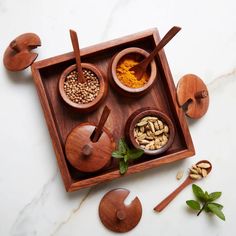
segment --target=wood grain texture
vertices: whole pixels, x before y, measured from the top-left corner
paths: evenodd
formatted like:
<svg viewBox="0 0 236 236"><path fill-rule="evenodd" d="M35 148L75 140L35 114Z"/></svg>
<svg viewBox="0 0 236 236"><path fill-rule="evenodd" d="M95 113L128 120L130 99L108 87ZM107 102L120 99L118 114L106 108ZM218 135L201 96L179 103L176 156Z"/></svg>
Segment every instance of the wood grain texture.
<svg viewBox="0 0 236 236"><path fill-rule="evenodd" d="M101 117L98 124L95 129L93 133L91 138L92 142L98 142L103 131L104 126L107 120L110 113L110 109L106 106L105 106L102 113Z"/></svg>
<svg viewBox="0 0 236 236"><path fill-rule="evenodd" d="M97 109L100 105L107 95L108 91L108 83L106 79L102 73L97 67L92 64L88 63L81 63L82 68L90 70L96 75L99 81L100 89L98 94L96 98L92 101L88 103L83 104L81 103L76 103L69 99L69 98L66 94L64 88L64 83L68 74L73 71L76 70L76 65L71 65L63 71L60 77L58 85L59 92L61 96L65 103L76 111L79 112L87 113Z"/></svg>
<svg viewBox="0 0 236 236"><path fill-rule="evenodd" d="M133 113L131 115L128 119L125 125L125 136L127 140L131 143L133 147L138 148L140 148L136 141L135 142L134 131L135 125L143 118L146 116L151 116L158 117L158 119L162 120L168 126L169 130L169 135L168 142L162 147L156 150L151 150L143 149L145 154L150 155L158 155L166 151L172 144L174 140L175 134L175 129L173 124L170 118L164 113L154 108L148 107L144 107L146 108L141 108L137 110Z"/></svg>
<svg viewBox="0 0 236 236"><path fill-rule="evenodd" d="M83 72L81 64L80 52L79 43L78 39L77 34L74 30L70 30L70 36L73 48L76 61L76 68L78 75L78 79L80 83L84 83L86 80L83 74Z"/></svg>
<svg viewBox="0 0 236 236"><path fill-rule="evenodd" d="M155 211L160 212L174 199L184 188L198 180L192 179L189 175L184 182L177 188L171 193L163 200L154 208ZM209 161L205 160L202 160L195 164L197 165L201 163L206 163L210 164L210 166L207 170L208 174L210 173L212 169L212 165Z"/></svg>
<svg viewBox="0 0 236 236"><path fill-rule="evenodd" d="M94 143L91 139L91 137L96 128L95 124L87 123L82 123L74 128L68 136L66 140L65 147L66 156L69 161L73 167L80 171L85 172L95 172L103 168L109 164L111 160L111 154L115 147L115 144L111 135L108 131L104 129L98 141Z"/></svg>
<svg viewBox="0 0 236 236"><path fill-rule="evenodd" d="M183 107L186 111L186 115L189 117L193 119L198 119L202 117L207 112L209 105L209 96L207 87L203 81L197 76L193 74L187 74L182 77L179 81L177 87L177 100L180 106Z"/></svg>
<svg viewBox="0 0 236 236"><path fill-rule="evenodd" d="M140 48L134 47L130 47L124 49L113 56L109 65L108 72L109 81L115 90L122 95L130 97L135 97L137 98L148 92L152 87L154 83L154 82L157 78L157 67L155 61L153 60L146 70L147 75L149 76L148 81L145 85L139 88L131 88L126 86L121 82L117 76L116 69L120 61L127 57L131 58L135 61L139 62L143 60L143 58L147 57L149 54L148 52Z"/></svg>
<svg viewBox="0 0 236 236"><path fill-rule="evenodd" d="M138 80L140 80L145 72L147 71L147 68L150 63L155 57L162 48L181 30L181 28L180 27L174 26L168 31L154 49L149 55L148 57L147 57L138 64L129 69L130 71L134 71L135 75Z"/></svg>
<svg viewBox="0 0 236 236"><path fill-rule="evenodd" d="M129 194L129 190L125 189L114 189L105 194L101 201L100 200L99 209L99 216L101 221L105 227L112 231L121 233L127 232L133 229L139 222L141 218L142 214L142 207L141 203L137 197L128 205L124 205L124 201Z"/></svg>
<svg viewBox="0 0 236 236"><path fill-rule="evenodd" d="M31 50L39 46L41 46L41 41L38 35L37 35L33 33L27 33L20 35L12 41L11 42L7 48L4 54L3 61L4 65L8 70L13 71L19 71L24 69L28 67L34 62L38 55L37 53L31 52Z"/></svg>
<svg viewBox="0 0 236 236"><path fill-rule="evenodd" d="M90 174L85 174L76 170L66 159L65 154L65 139L74 127L83 122L92 122L97 124L105 104L112 109L108 120L105 126L112 134L116 143L122 137L124 137L124 126L129 116L136 110L143 107L150 106L166 113L172 120L176 133L172 146L163 154L151 157L143 157L136 161L130 166L126 175L132 174L189 157L195 154L184 112L178 105L176 97L176 90L167 61L164 51L162 49L155 59L158 69L157 79L149 93L139 98L128 98L121 95L115 89L110 88L107 96L95 112L93 111L87 114L76 112L65 104L61 98L58 89L58 81L62 72L69 66L76 63L72 53L65 54L34 63L32 67L33 76L46 119L56 155L65 185L67 191L75 191L81 188L88 187L96 184L115 179L120 177L117 161L112 159L111 163L105 170ZM81 61L83 62L95 64L104 75L107 82L107 74L110 61L115 54L125 48L130 47L139 47L150 52L160 40L157 29L151 29L146 31L89 47L81 50Z"/></svg>

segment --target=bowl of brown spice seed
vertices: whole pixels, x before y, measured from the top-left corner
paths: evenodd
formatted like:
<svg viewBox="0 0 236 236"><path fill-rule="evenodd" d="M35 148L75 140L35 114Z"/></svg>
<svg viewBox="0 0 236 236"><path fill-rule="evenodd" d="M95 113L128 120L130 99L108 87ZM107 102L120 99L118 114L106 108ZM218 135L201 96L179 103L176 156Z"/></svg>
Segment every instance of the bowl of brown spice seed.
<svg viewBox="0 0 236 236"><path fill-rule="evenodd" d="M164 113L160 111L155 108L145 107L147 108L142 108L137 110L131 114L126 123L125 128L125 132L126 138L131 145L137 148L143 149L145 154L150 155L157 155L162 153L168 150L171 146L174 140L175 134L175 129L173 124L170 118Z"/></svg>
<svg viewBox="0 0 236 236"><path fill-rule="evenodd" d="M102 100L106 97L108 89L108 85L99 69L93 65L88 63L81 63L81 66L85 80L82 84L78 79L78 74L76 68L76 64L72 65L65 70L63 72L59 80L59 91L62 98L67 104L76 109L82 112L89 112L97 108L101 104Z"/></svg>

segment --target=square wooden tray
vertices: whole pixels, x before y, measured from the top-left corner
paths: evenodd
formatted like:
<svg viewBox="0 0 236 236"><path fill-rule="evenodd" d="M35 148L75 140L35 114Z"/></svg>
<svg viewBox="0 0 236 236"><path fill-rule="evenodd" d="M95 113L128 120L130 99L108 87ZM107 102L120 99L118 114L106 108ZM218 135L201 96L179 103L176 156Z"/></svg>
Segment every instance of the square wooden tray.
<svg viewBox="0 0 236 236"><path fill-rule="evenodd" d="M66 158L64 148L66 137L75 126L82 122L88 121L97 123L105 104L111 108L111 113L105 126L111 131L116 142L124 135L124 126L127 119L132 112L139 108L149 106L154 107L166 113L172 120L174 124L176 132L175 138L171 147L164 153L158 156L151 157L145 156L141 158L130 166L126 175L135 173L186 158L195 154L194 148L183 110L178 106L176 98L176 90L168 64L164 51L162 50L156 60L158 71L157 79L151 91L144 96L137 99L128 98L121 96L109 86L108 96L98 109L91 113L87 114L81 114L72 110L64 103L59 94L58 85L58 81L63 70L72 64L76 63L72 52L36 62L32 66L32 71L37 90L40 100L51 137L57 160L65 186L67 191L73 191L98 184L103 182L121 177L118 168L118 163L115 161L105 170L92 174L87 174L81 173L72 167ZM146 31L117 39L85 48L81 50L82 62L94 63L106 76L108 69L108 65L113 55L123 49L129 47L140 47L150 52L160 40L158 31L154 28Z"/></svg>

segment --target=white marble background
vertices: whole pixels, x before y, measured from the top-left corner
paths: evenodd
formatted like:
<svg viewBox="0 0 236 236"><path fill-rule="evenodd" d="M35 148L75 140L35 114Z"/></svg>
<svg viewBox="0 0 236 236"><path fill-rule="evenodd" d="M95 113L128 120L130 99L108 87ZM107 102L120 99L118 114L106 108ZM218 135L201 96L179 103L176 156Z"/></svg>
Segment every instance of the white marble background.
<svg viewBox="0 0 236 236"><path fill-rule="evenodd" d="M165 236L170 235L183 236L187 235L222 236L235 235L236 207L235 173L236 163L235 151L236 115L236 6L235 0L201 0L195 1L181 0L177 1L171 0L132 0L66 1L0 0L0 54L2 55L9 42L23 32L36 32L41 38L43 46L37 50L41 59L61 54L72 50L68 32L69 27L74 29L78 32L81 48L90 45L154 27L158 27L162 36L173 25L182 26L182 31L165 49L175 82L185 73L194 73L202 77L208 85L211 99L209 111L204 118L196 122L188 121L196 151L196 156L180 162L141 173L95 187L72 193L65 192L42 111L31 76L30 70L20 73L9 73L0 64L0 165L0 236L24 236L113 235L100 223L97 210L100 199L108 190L118 187L124 187L132 190L128 200L137 195L141 200L143 207L143 216L138 226L126 235L145 236L160 235ZM210 191L223 191L220 201L225 207L226 222L205 214L198 217L186 208L185 200L193 198L191 187L186 189L160 214L154 213L152 208L180 183L175 178L176 172L180 169L186 170L193 163L201 159L208 159L214 164L212 174L198 185Z"/></svg>

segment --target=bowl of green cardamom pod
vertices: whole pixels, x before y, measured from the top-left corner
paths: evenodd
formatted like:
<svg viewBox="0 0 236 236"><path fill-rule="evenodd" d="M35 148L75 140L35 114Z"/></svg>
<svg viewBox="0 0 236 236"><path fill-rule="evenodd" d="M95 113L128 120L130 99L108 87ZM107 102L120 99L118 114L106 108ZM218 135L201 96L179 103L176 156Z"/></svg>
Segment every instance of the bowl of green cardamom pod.
<svg viewBox="0 0 236 236"><path fill-rule="evenodd" d="M175 129L173 123L167 114L154 108L149 107L145 107L137 110L131 114L126 123L125 128L125 132L126 138L133 147L143 149L144 153L148 155L157 155L162 153L166 151L170 148L173 143L175 135Z"/></svg>

